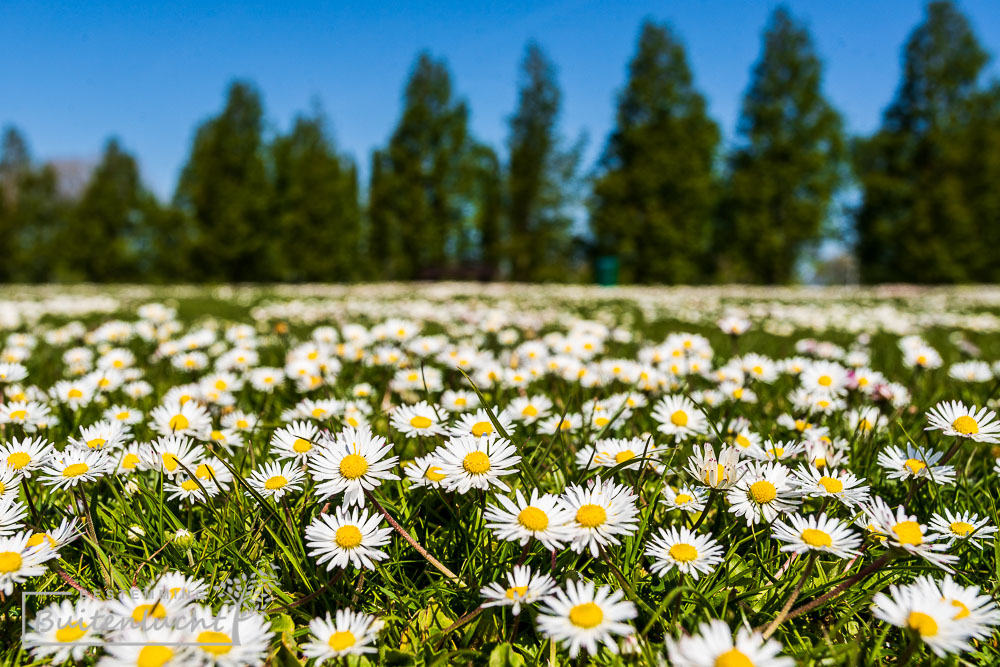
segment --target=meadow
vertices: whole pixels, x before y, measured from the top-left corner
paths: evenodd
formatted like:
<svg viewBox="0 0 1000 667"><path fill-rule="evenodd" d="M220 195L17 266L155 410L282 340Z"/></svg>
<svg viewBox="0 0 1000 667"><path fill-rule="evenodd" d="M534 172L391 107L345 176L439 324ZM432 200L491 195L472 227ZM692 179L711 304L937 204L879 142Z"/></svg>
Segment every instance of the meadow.
<svg viewBox="0 0 1000 667"><path fill-rule="evenodd" d="M1000 447L1000 288L613 288L441 283L425 284L178 287L7 287L0 296L0 659L4 664L199 665L687 665L712 666L994 664L998 661L1000 558L995 541Z"/></svg>

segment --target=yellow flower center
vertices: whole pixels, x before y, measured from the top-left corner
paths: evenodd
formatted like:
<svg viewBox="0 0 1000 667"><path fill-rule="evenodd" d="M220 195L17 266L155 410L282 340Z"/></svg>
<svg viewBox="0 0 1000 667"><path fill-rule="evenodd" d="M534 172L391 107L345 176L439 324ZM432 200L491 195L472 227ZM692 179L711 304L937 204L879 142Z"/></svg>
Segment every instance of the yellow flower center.
<svg viewBox="0 0 1000 667"><path fill-rule="evenodd" d="M775 447L767 451L776 458L781 458L784 454L784 448L780 447Z"/></svg>
<svg viewBox="0 0 1000 667"><path fill-rule="evenodd" d="M31 462L31 457L27 453L21 452L14 452L7 457L7 466L17 470L22 469Z"/></svg>
<svg viewBox="0 0 1000 667"><path fill-rule="evenodd" d="M950 524L950 531L959 536L964 537L968 535L973 531L974 527L966 522L958 521Z"/></svg>
<svg viewBox="0 0 1000 667"><path fill-rule="evenodd" d="M825 387L831 386L833 381L831 377L827 375L822 375L817 380L819 384Z"/></svg>
<svg viewBox="0 0 1000 667"><path fill-rule="evenodd" d="M604 615L602 609L596 604L592 602L588 602L582 604L576 605L570 609L569 616L570 622L574 625L578 627L587 629L595 627L600 624L603 620Z"/></svg>
<svg viewBox="0 0 1000 667"><path fill-rule="evenodd" d="M211 479L215 474L214 468L207 464L200 464L196 469L195 476L201 479Z"/></svg>
<svg viewBox="0 0 1000 667"><path fill-rule="evenodd" d="M827 493L839 493L843 491L843 483L838 479L826 476L821 476L818 483L824 488Z"/></svg>
<svg viewBox="0 0 1000 667"><path fill-rule="evenodd" d="M698 557L698 551L694 546L682 543L672 545L669 551L671 558L678 562L684 563L694 560Z"/></svg>
<svg viewBox="0 0 1000 667"><path fill-rule="evenodd" d="M811 427L812 426L803 420L795 420L795 426L796 430L801 432Z"/></svg>
<svg viewBox="0 0 1000 667"><path fill-rule="evenodd" d="M743 434L738 434L735 439L735 443L739 446L744 449L750 446L751 444L750 440Z"/></svg>
<svg viewBox="0 0 1000 667"><path fill-rule="evenodd" d="M686 426L688 422L688 415L682 410L677 410L670 415L670 420L675 426L682 427Z"/></svg>
<svg viewBox="0 0 1000 667"><path fill-rule="evenodd" d="M369 466L367 460L363 457L357 454L349 454L340 461L339 469L342 476L348 479L357 479L364 475L367 471Z"/></svg>
<svg viewBox="0 0 1000 667"><path fill-rule="evenodd" d="M970 616L971 612L965 604L958 599L951 600L951 605L959 610L953 618L954 620L958 620Z"/></svg>
<svg viewBox="0 0 1000 667"><path fill-rule="evenodd" d="M717 464L717 477L716 484L726 480L727 476L725 472L724 466L721 464ZM704 482L707 484L711 484L710 478L711 476L711 470L705 472Z"/></svg>
<svg viewBox="0 0 1000 667"><path fill-rule="evenodd" d="M268 490L275 490L283 488L288 484L288 480L283 475L277 475L269 478L264 484L264 488Z"/></svg>
<svg viewBox="0 0 1000 667"><path fill-rule="evenodd" d="M362 533L355 525L345 525L337 529L335 536L335 540L338 546L347 549L356 547L362 542Z"/></svg>
<svg viewBox="0 0 1000 667"><path fill-rule="evenodd" d="M327 643L331 649L335 651L342 651L353 646L356 642L356 636L350 631L339 631L332 633Z"/></svg>
<svg viewBox="0 0 1000 667"><path fill-rule="evenodd" d="M22 409L20 410L15 410L9 413L10 419L14 421L22 421L26 420L27 416L27 411Z"/></svg>
<svg viewBox="0 0 1000 667"><path fill-rule="evenodd" d="M134 610L132 614L132 618L135 623L142 623L147 616L158 619L163 619L166 615L166 610L162 605L157 602L152 604L146 604L138 605Z"/></svg>
<svg viewBox="0 0 1000 667"><path fill-rule="evenodd" d="M107 443L106 439L99 437L87 440L87 447L93 449L97 449L103 447Z"/></svg>
<svg viewBox="0 0 1000 667"><path fill-rule="evenodd" d="M425 477L430 480L436 482L440 481L445 478L445 475L441 472L441 468L438 466L430 466L425 473Z"/></svg>
<svg viewBox="0 0 1000 667"><path fill-rule="evenodd" d="M56 546L56 542L47 534L43 532L35 533L30 537L26 543L28 547L32 547L37 546L47 539L50 545L54 547ZM2 570L1 566L0 570Z"/></svg>
<svg viewBox="0 0 1000 667"><path fill-rule="evenodd" d="M814 547L830 547L832 544L832 539L829 534L821 530L809 528L804 530L803 529L801 536L803 541L807 544Z"/></svg>
<svg viewBox="0 0 1000 667"><path fill-rule="evenodd" d="M549 521L548 517L545 512L533 506L529 506L519 513L517 519L520 525L531 531L540 531L544 530L548 527Z"/></svg>
<svg viewBox="0 0 1000 667"><path fill-rule="evenodd" d="M174 654L173 650L165 646L153 645L146 645L140 651L137 660L137 667L161 667L166 663L173 658Z"/></svg>
<svg viewBox="0 0 1000 667"><path fill-rule="evenodd" d="M757 375L762 375L764 371L762 367L763 366L757 365L752 368L752 372Z"/></svg>
<svg viewBox="0 0 1000 667"><path fill-rule="evenodd" d="M89 466L85 463L76 463L65 467L62 473L64 477L69 478L77 477L84 474L89 470Z"/></svg>
<svg viewBox="0 0 1000 667"><path fill-rule="evenodd" d="M130 417L130 413L127 411L122 411L116 414L116 419L122 421L126 420Z"/></svg>
<svg viewBox="0 0 1000 667"><path fill-rule="evenodd" d="M245 429L249 427L249 424L247 420L243 419L239 419L236 423L237 428L241 429Z"/></svg>
<svg viewBox="0 0 1000 667"><path fill-rule="evenodd" d="M814 460L814 464L816 468L820 469L826 467L827 463L827 459L823 457L819 457Z"/></svg>
<svg viewBox="0 0 1000 667"><path fill-rule="evenodd" d="M191 492L197 491L199 488L197 482L189 479L184 481L180 486L185 490Z"/></svg>
<svg viewBox="0 0 1000 667"><path fill-rule="evenodd" d="M776 497L776 487L768 481L764 480L760 480L752 484L749 489L753 500L759 504L765 504L773 501Z"/></svg>
<svg viewBox="0 0 1000 667"><path fill-rule="evenodd" d="M167 452L160 455L164 466L168 471L172 472L177 469L179 464L179 460L177 456L172 453Z"/></svg>
<svg viewBox="0 0 1000 667"><path fill-rule="evenodd" d="M321 418L325 416L327 412L324 408L314 408L311 412L311 416L314 418Z"/></svg>
<svg viewBox="0 0 1000 667"><path fill-rule="evenodd" d="M10 573L18 571L21 567L22 563L22 557L18 552L8 551L6 552L0 552L0 573Z"/></svg>
<svg viewBox="0 0 1000 667"><path fill-rule="evenodd" d="M169 420L168 425L171 431L181 431L186 429L189 427L190 423L187 417L181 414L177 414Z"/></svg>
<svg viewBox="0 0 1000 667"><path fill-rule="evenodd" d="M625 450L616 454L614 458L617 463L622 463L631 459L635 457L634 451L629 450Z"/></svg>
<svg viewBox="0 0 1000 667"><path fill-rule="evenodd" d="M573 426L571 420L565 419L560 422L559 427L560 430L570 430Z"/></svg>
<svg viewBox="0 0 1000 667"><path fill-rule="evenodd" d="M895 534L898 542L903 545L911 544L914 545L920 545L923 541L923 534L918 523L914 521L904 521L893 525L892 530Z"/></svg>
<svg viewBox="0 0 1000 667"><path fill-rule="evenodd" d="M528 590L528 586L517 586L506 589L506 597L511 600L515 600L516 599L524 596Z"/></svg>
<svg viewBox="0 0 1000 667"><path fill-rule="evenodd" d="M232 640L229 635L220 632L212 631L203 631L197 635L196 642L201 645L200 648L204 651L216 655L224 655L230 652L232 645Z"/></svg>
<svg viewBox="0 0 1000 667"><path fill-rule="evenodd" d="M522 416L532 417L537 416L538 410L535 406L528 404L522 411Z"/></svg>
<svg viewBox="0 0 1000 667"><path fill-rule="evenodd" d="M124 456L121 464L122 468L130 470L135 468L139 461L140 460L138 455L134 453L129 453Z"/></svg>
<svg viewBox="0 0 1000 667"><path fill-rule="evenodd" d="M754 663L742 652L736 648L732 648L721 654L714 661L714 667L754 667Z"/></svg>
<svg viewBox="0 0 1000 667"><path fill-rule="evenodd" d="M67 643L74 642L82 637L86 632L87 625L81 621L74 621L58 629L55 634L56 640L62 643Z"/></svg>
<svg viewBox="0 0 1000 667"><path fill-rule="evenodd" d="M863 431L869 431L874 428L874 424L866 418L862 418L858 424L858 428Z"/></svg>
<svg viewBox="0 0 1000 667"><path fill-rule="evenodd" d="M461 397L456 397L453 402L454 406L464 407L467 403L467 399L464 397L459 396Z"/></svg>
<svg viewBox="0 0 1000 667"><path fill-rule="evenodd" d="M474 424L472 428L472 433L477 437L481 437L485 435L490 435L494 432L493 425L488 421L481 421Z"/></svg>
<svg viewBox="0 0 1000 667"><path fill-rule="evenodd" d="M210 436L211 440L219 442L220 441L224 441L225 437L221 430L212 430Z"/></svg>
<svg viewBox="0 0 1000 667"><path fill-rule="evenodd" d="M594 419L594 424L599 427L603 427L607 425L611 420L607 418L602 416Z"/></svg>
<svg viewBox="0 0 1000 667"><path fill-rule="evenodd" d="M977 423L971 416L960 416L952 423L952 427L958 432L964 435L971 435L979 433L979 428Z"/></svg>
<svg viewBox="0 0 1000 667"><path fill-rule="evenodd" d="M293 443L292 447L295 452L300 453L304 453L310 451L313 445L307 440L302 438L296 438Z"/></svg>
<svg viewBox="0 0 1000 667"><path fill-rule="evenodd" d="M464 457L463 462L463 467L465 471L471 474L483 474L489 471L491 467L490 459L485 453L478 451L473 451Z"/></svg>
<svg viewBox="0 0 1000 667"><path fill-rule="evenodd" d="M71 388L68 392L67 397L72 399L75 398L82 398L83 396L82 391L76 388Z"/></svg>
<svg viewBox="0 0 1000 667"><path fill-rule="evenodd" d="M420 429L424 429L430 427L432 423L431 419L419 415L411 418L410 423L414 428Z"/></svg>
<svg viewBox="0 0 1000 667"><path fill-rule="evenodd" d="M581 525L585 527L591 528L599 526L606 522L607 516L606 510L601 506L593 504L585 504L578 509L575 519Z"/></svg>
<svg viewBox="0 0 1000 667"><path fill-rule="evenodd" d="M926 467L926 463L924 461L910 458L904 462L904 466L907 468L915 475L919 474Z"/></svg>
<svg viewBox="0 0 1000 667"><path fill-rule="evenodd" d="M933 637L937 635L938 631L938 626L935 620L930 616L921 612L914 611L910 613L907 622L909 628L918 632L921 637Z"/></svg>
<svg viewBox="0 0 1000 667"><path fill-rule="evenodd" d="M678 494L675 498L675 505L682 505L687 503L693 500L693 496L686 494Z"/></svg>

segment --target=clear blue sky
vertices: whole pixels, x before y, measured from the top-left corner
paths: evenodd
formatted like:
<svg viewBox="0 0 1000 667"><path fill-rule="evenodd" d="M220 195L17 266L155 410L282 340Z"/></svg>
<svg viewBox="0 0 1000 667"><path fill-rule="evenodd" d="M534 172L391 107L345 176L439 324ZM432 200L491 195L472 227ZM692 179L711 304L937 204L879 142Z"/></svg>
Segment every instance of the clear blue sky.
<svg viewBox="0 0 1000 667"><path fill-rule="evenodd" d="M621 2L582 0L487 2L231 2L90 2L1 0L0 15L0 124L14 123L26 132L36 158L95 157L108 137L116 134L139 158L145 180L160 196L170 196L196 125L221 107L224 86L235 76L254 80L262 92L271 130L286 130L296 113L318 99L331 119L338 146L354 156L366 175L371 149L386 141L398 116L403 83L418 51L426 47L449 62L458 92L470 102L474 134L500 148L506 138L506 121L515 104L517 68L526 40L537 39L557 64L564 95L563 130L571 138L584 129L589 135L588 166L600 151L613 120L615 92L623 85L626 64L634 49L639 23L645 16L670 22L686 42L697 85L708 97L711 113L731 139L749 69L760 50L760 33L774 2L751 0L674 0ZM791 11L809 24L826 65L825 89L853 132L871 132L897 86L901 43L924 13L921 0L791 0ZM1000 54L1000 0L964 0L959 4L972 19L978 36L992 54ZM991 61L990 76L999 71Z"/></svg>

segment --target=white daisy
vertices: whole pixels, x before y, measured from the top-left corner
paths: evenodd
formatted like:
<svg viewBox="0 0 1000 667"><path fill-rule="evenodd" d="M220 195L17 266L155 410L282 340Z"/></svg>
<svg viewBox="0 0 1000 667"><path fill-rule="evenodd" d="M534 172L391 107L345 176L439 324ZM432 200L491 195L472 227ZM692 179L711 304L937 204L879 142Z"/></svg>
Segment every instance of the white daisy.
<svg viewBox="0 0 1000 667"><path fill-rule="evenodd" d="M536 396L530 396L514 398L505 410L506 414L512 419L527 424L534 424L537 420L547 417L553 406L552 402L546 395L538 395Z"/></svg>
<svg viewBox="0 0 1000 667"><path fill-rule="evenodd" d="M911 479L928 479L937 484L946 485L955 481L955 471L954 466L946 465L935 465L944 455L940 452L916 447L911 443L907 443L905 451L891 445L878 454L878 464L887 471L889 478L902 480Z"/></svg>
<svg viewBox="0 0 1000 667"><path fill-rule="evenodd" d="M654 407L652 418L659 424L657 430L667 435L672 435L679 441L685 440L692 436L700 435L707 432L708 424L706 417L698 407L690 400L684 396L670 395L662 398Z"/></svg>
<svg viewBox="0 0 1000 667"><path fill-rule="evenodd" d="M632 534L637 528L637 497L630 487L617 484L612 480L602 481L599 475L586 486L569 485L560 498L560 505L572 517L567 525L571 536L571 548L578 553L588 550L596 559L600 554L600 548L619 543L619 536Z"/></svg>
<svg viewBox="0 0 1000 667"><path fill-rule="evenodd" d="M933 514L930 521L930 529L946 538L950 545L956 542L968 543L977 549L982 549L982 542L989 542L993 540L993 534L997 532L997 528L991 525L988 517L981 518L976 514L967 511L953 514L948 508L944 508L944 516L937 513Z"/></svg>
<svg viewBox="0 0 1000 667"><path fill-rule="evenodd" d="M583 418L581 414L577 413L567 413L563 415L553 415L537 422L538 433L549 435L554 435L558 433L572 433L581 429L583 424Z"/></svg>
<svg viewBox="0 0 1000 667"><path fill-rule="evenodd" d="M996 418L996 413L985 408L978 409L975 405L967 409L963 403L957 401L942 402L928 411L927 416L930 425L924 430L940 430L946 435L963 438L969 438L978 442L995 443L1000 442L1000 422Z"/></svg>
<svg viewBox="0 0 1000 667"><path fill-rule="evenodd" d="M674 640L668 636L665 640L670 662L675 667L752 667L756 665L763 667L794 667L795 663L792 658L781 656L782 645L774 639L765 640L759 632L752 632L748 627L741 627L734 638L731 629L725 621L715 619L701 624L695 634Z"/></svg>
<svg viewBox="0 0 1000 667"><path fill-rule="evenodd" d="M699 535L686 527L662 529L652 537L645 551L646 555L653 561L650 572L662 576L675 567L681 574L688 574L696 581L701 574L709 574L722 559L722 546L710 536Z"/></svg>
<svg viewBox="0 0 1000 667"><path fill-rule="evenodd" d="M537 617L538 629L546 636L555 641L569 645L570 657L575 658L583 648L592 655L598 652L599 644L603 644L613 653L618 653L617 635L627 635L634 632L634 628L626 622L636 617L637 613L634 603L624 600L622 591L613 591L607 586L595 587L595 583L569 581L565 592L558 588L545 601L545 605Z"/></svg>
<svg viewBox="0 0 1000 667"><path fill-rule="evenodd" d="M302 463L317 453L317 446L320 442L319 436L320 430L314 423L303 421L298 421L274 430L270 443L273 453L279 458L290 458Z"/></svg>
<svg viewBox="0 0 1000 667"><path fill-rule="evenodd" d="M8 536L18 532L24 528L24 524L23 520L27 514L27 507L14 497L0 498L0 537Z"/></svg>
<svg viewBox="0 0 1000 667"><path fill-rule="evenodd" d="M566 525L573 517L559 501L558 497L550 494L539 494L538 489L533 489L528 500L519 489L515 491L515 501L503 496L497 496L500 506L489 505L485 513L487 524L498 540L515 541L525 546L533 538L538 540L549 550L560 550L570 538L570 533Z"/></svg>
<svg viewBox="0 0 1000 667"><path fill-rule="evenodd" d="M411 481L411 487L426 487L443 488L443 481L445 477L441 467L441 461L432 453L425 456L418 457L411 462L403 464L403 470L406 476Z"/></svg>
<svg viewBox="0 0 1000 667"><path fill-rule="evenodd" d="M441 462L441 469L445 477L442 482L446 489L463 494L473 488L487 490L492 485L506 492L510 489L499 477L517 473L516 465L522 460L513 444L505 438L465 436L460 438L451 439L435 451Z"/></svg>
<svg viewBox="0 0 1000 667"><path fill-rule="evenodd" d="M772 525L772 534L775 539L787 543L781 547L781 551L789 551L799 554L809 551L829 553L840 558L856 557L862 539L837 520L824 514L805 516L791 514L787 517L791 526L778 519Z"/></svg>
<svg viewBox="0 0 1000 667"><path fill-rule="evenodd" d="M482 607L505 606L512 606L512 614L516 616L520 613L522 604L527 605L534 604L551 593L557 585L550 575L542 573L533 573L531 568L527 566L516 566L506 575L507 581L506 586L496 582L491 583L480 590L480 595L488 601L483 603Z"/></svg>
<svg viewBox="0 0 1000 667"><path fill-rule="evenodd" d="M259 469L253 471L247 481L250 486L265 498L270 498L276 501L281 500L286 494L301 490L304 476L301 466L292 461L283 462L272 461L266 463Z"/></svg>
<svg viewBox="0 0 1000 667"><path fill-rule="evenodd" d="M866 481L845 470L838 471L825 467L822 472L815 467L810 466L793 471L794 481L798 486L800 493L807 497L834 498L849 507L854 507L867 502L869 497L869 487L863 483Z"/></svg>
<svg viewBox="0 0 1000 667"><path fill-rule="evenodd" d="M63 452L54 454L41 470L41 480L43 484L57 488L65 488L92 481L111 472L114 468L114 463L109 457L106 451L100 450L84 450L77 448L66 448Z"/></svg>
<svg viewBox="0 0 1000 667"><path fill-rule="evenodd" d="M332 620L328 611L325 618L314 618L309 622L310 636L301 646L305 658L315 658L317 666L335 658L368 653L376 653L377 649L372 645L384 624L381 620L373 616L348 609L339 609Z"/></svg>
<svg viewBox="0 0 1000 667"><path fill-rule="evenodd" d="M728 446L722 449L717 460L713 447L707 442L701 450L695 444L692 456L688 458L687 472L700 483L714 489L728 489L738 482L746 472L746 464L740 461L740 450L735 447Z"/></svg>
<svg viewBox="0 0 1000 667"><path fill-rule="evenodd" d="M162 436L189 436L196 437L206 431L211 431L211 418L206 409L192 399L182 403L178 402L159 406L153 409L150 414L151 427Z"/></svg>
<svg viewBox="0 0 1000 667"><path fill-rule="evenodd" d="M305 534L310 556L317 558L317 565L328 564L326 569L331 570L335 567L344 568L350 563L356 568L375 569L375 562L388 558L388 554L378 548L388 543L392 528L379 528L381 518L379 514L369 514L367 509L338 507L335 515L320 514L306 527Z"/></svg>
<svg viewBox="0 0 1000 667"><path fill-rule="evenodd" d="M957 611L950 601L944 598L935 585L920 580L905 586L890 585L888 595L878 592L873 598L872 612L878 618L891 624L911 631L937 655L942 658L951 653L960 653L970 649L971 628L956 620Z"/></svg>
<svg viewBox="0 0 1000 667"><path fill-rule="evenodd" d="M54 557L54 552L47 543L28 546L31 535L30 530L6 537L0 537L0 590L6 595L11 595L15 585L25 582L28 578L40 576L48 570L43 563Z"/></svg>
<svg viewBox="0 0 1000 667"><path fill-rule="evenodd" d="M763 443L749 447L745 452L749 457L762 461L782 461L794 458L804 451L805 447L803 443L791 441L775 441L767 440Z"/></svg>
<svg viewBox="0 0 1000 667"><path fill-rule="evenodd" d="M903 506L898 506L895 512L878 496L874 496L865 510L870 523L869 531L875 534L890 545L904 550L910 554L921 557L946 571L950 571L950 565L958 560L956 556L945 553L947 549L947 543L940 542L941 536L927 531L927 526L920 523L916 516L907 514Z"/></svg>
<svg viewBox="0 0 1000 667"><path fill-rule="evenodd" d="M667 507L671 509L679 509L686 512L696 513L704 509L706 497L705 491L699 488L684 486L675 490L671 485L664 485L663 490L664 497L660 502Z"/></svg>
<svg viewBox="0 0 1000 667"><path fill-rule="evenodd" d="M380 486L383 480L399 480L398 476L390 471L399 460L396 456L385 457L393 447L384 437L374 435L368 425L356 428L349 427L337 435L335 439L326 441L322 451L310 460L311 475L318 483L315 492L321 499L343 493L345 505L365 505L365 492Z"/></svg>
<svg viewBox="0 0 1000 667"><path fill-rule="evenodd" d="M454 438L467 436L478 437L490 437L499 436L500 432L496 429L486 409L480 408L473 414L466 414L460 415L455 423L448 429L448 433ZM509 436L516 430L513 422L505 412L494 407L492 412L505 433Z"/></svg>
<svg viewBox="0 0 1000 667"><path fill-rule="evenodd" d="M412 406L399 406L391 412L391 427L409 437L439 435L445 433L445 424L434 408L424 400Z"/></svg>
<svg viewBox="0 0 1000 667"><path fill-rule="evenodd" d="M263 664L271 641L270 624L262 614L231 606L223 606L216 615L210 608L192 605L188 607L194 611L187 627L191 627L189 643L194 644L195 664L214 665L225 667L259 666Z"/></svg>
<svg viewBox="0 0 1000 667"><path fill-rule="evenodd" d="M737 484L729 489L727 499L730 504L729 511L745 518L748 525L752 525L763 519L767 523L772 522L778 514L795 508L799 503L798 495L789 474L789 469L779 463L762 464L754 463L749 466L746 473Z"/></svg>
<svg viewBox="0 0 1000 667"><path fill-rule="evenodd" d="M94 619L99 610L99 603L82 597L75 604L67 600L52 604L39 610L29 624L29 630L24 636L22 641L25 648L30 648L33 656L38 659L45 658L52 664L60 664L72 659L78 662L82 660L85 654L100 638L96 633Z"/></svg>
<svg viewBox="0 0 1000 667"><path fill-rule="evenodd" d="M182 436L168 436L158 438L139 452L146 459L142 462L151 469L158 471L169 477L185 474L196 466L203 448L189 438Z"/></svg>

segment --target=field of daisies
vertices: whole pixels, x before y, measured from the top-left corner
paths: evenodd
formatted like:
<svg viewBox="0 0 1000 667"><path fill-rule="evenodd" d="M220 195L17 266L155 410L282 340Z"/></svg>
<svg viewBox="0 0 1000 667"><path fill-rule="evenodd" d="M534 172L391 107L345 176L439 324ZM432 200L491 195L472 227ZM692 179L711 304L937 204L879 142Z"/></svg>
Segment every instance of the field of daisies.
<svg viewBox="0 0 1000 667"><path fill-rule="evenodd" d="M173 665L663 665L717 667L814 665L995 664L1000 660L1000 556L996 541L1000 479L1000 288L851 290L712 288L669 289L440 284L250 288L9 288L0 296L0 664Z"/></svg>

